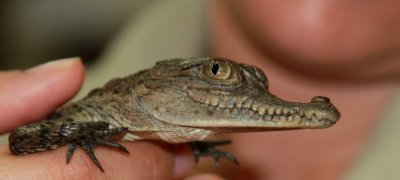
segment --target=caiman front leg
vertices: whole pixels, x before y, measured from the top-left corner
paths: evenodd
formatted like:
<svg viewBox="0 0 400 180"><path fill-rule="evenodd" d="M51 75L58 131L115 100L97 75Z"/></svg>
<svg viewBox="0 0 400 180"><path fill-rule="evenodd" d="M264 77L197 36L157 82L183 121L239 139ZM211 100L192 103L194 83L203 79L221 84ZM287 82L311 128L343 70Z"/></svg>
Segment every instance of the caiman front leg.
<svg viewBox="0 0 400 180"><path fill-rule="evenodd" d="M111 139L114 135L120 134L127 130L127 128L119 127L113 128L109 128L109 123L105 122L76 122L70 121L62 124L59 131L60 136L64 136L66 138L66 142L70 144L67 151L66 160L67 164L69 163L75 150L77 146L81 147L100 170L104 173L104 170L100 164L93 151L96 146L104 146L114 148L129 154L128 150L120 144L115 142Z"/></svg>
<svg viewBox="0 0 400 180"><path fill-rule="evenodd" d="M216 164L218 164L221 157L226 158L232 161L236 164L239 165L239 163L235 156L231 153L225 151L221 151L217 149L216 150L216 146L225 145L225 144L229 144L232 142L229 140L226 140L222 141L198 141L190 142L188 143L192 150L194 154L195 161L198 162L201 155L202 156L212 156Z"/></svg>

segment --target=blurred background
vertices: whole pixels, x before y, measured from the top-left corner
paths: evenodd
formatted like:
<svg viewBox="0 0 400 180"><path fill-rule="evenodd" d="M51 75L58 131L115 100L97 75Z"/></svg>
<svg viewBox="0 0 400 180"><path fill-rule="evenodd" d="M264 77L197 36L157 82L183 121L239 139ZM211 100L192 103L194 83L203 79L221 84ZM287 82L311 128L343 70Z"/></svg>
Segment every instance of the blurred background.
<svg viewBox="0 0 400 180"><path fill-rule="evenodd" d="M81 56L86 63L90 63L96 60L107 45L122 27L127 24L129 20L133 20L147 5L153 2L152 0L148 1L141 0L131 1L118 0L113 2L101 0L97 1L91 0L77 1L65 1L57 2L49 0L39 0L34 2L18 1L3 1L1 6L0 17L0 21L1 25L0 34L2 40L0 43L0 66L1 70L19 68L27 68L48 60L74 56Z"/></svg>

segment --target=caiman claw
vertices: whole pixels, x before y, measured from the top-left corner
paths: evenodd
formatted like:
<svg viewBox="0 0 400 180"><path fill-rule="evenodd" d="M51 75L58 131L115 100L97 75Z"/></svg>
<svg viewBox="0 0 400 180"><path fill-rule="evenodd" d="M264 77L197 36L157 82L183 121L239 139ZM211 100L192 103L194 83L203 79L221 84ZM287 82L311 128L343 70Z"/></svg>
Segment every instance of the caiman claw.
<svg viewBox="0 0 400 180"><path fill-rule="evenodd" d="M105 122L91 122L79 123L71 121L63 124L60 129L59 134L67 139L67 143L70 144L67 151L66 159L66 163L69 163L75 150L77 145L81 147L95 164L103 173L105 171L100 164L93 151L96 146L104 146L114 148L129 154L129 151L125 147L118 143L114 142L110 139L115 135L125 132L127 128L118 127L116 128L109 128L109 124Z"/></svg>
<svg viewBox="0 0 400 180"><path fill-rule="evenodd" d="M195 160L195 163L199 161L200 156L212 156L217 166L219 162L219 158L226 158L230 160L236 164L239 165L239 163L235 156L231 153L225 151L221 151L215 148L215 146L226 145L224 144L229 144L232 142L229 140L226 140L222 141L199 141L189 142L189 145L193 151Z"/></svg>

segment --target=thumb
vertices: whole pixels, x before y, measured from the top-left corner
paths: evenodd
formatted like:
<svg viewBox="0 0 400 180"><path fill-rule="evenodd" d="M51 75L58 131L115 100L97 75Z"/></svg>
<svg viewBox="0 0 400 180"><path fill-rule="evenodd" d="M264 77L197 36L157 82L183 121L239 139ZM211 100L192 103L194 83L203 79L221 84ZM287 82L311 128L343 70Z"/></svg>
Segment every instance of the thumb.
<svg viewBox="0 0 400 180"><path fill-rule="evenodd" d="M83 81L84 71L83 66L79 58L67 59L54 61L35 67L25 71L18 70L6 71L0 71L0 123L2 124L0 127L0 134L8 131L20 125L44 118L48 113L53 111L68 100L77 93Z"/></svg>

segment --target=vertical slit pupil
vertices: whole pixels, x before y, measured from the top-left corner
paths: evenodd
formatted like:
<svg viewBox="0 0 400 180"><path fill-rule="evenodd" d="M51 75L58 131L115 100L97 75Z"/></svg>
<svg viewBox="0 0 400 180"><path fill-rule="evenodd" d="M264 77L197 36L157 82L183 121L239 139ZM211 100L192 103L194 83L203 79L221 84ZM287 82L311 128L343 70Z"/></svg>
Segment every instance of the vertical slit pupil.
<svg viewBox="0 0 400 180"><path fill-rule="evenodd" d="M216 63L212 65L211 70L214 76L215 75L218 73L219 68L219 64L217 63Z"/></svg>

